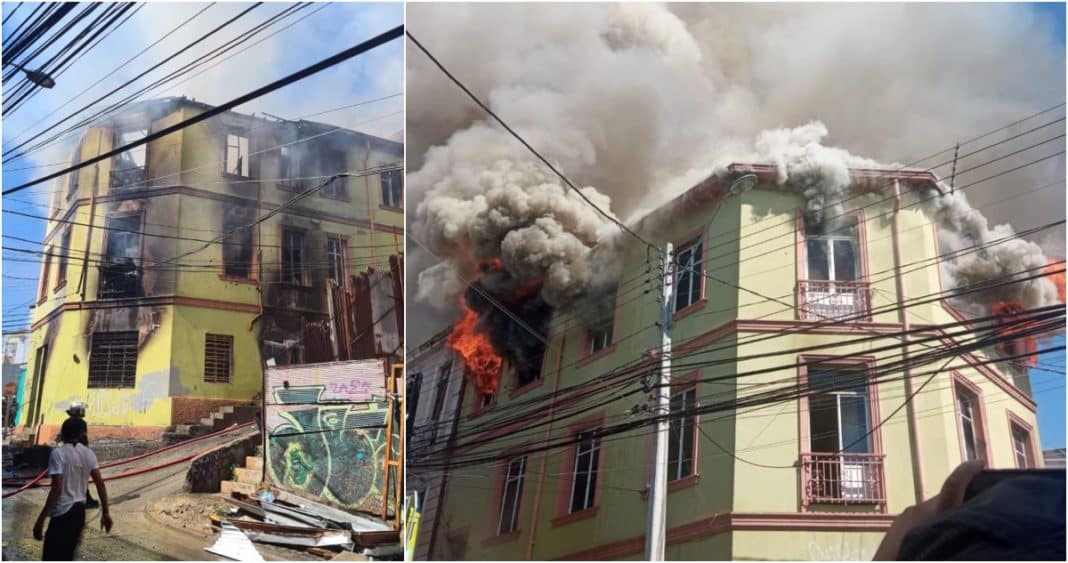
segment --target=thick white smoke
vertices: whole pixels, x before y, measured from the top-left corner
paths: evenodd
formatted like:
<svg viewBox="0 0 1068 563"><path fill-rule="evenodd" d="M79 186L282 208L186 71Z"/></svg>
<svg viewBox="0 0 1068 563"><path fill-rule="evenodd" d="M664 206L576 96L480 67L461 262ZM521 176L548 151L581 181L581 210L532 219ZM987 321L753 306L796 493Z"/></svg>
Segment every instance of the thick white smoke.
<svg viewBox="0 0 1068 563"><path fill-rule="evenodd" d="M630 220L665 202L732 161L774 162L808 193L813 210L847 183L846 167L909 162L1064 100L1064 54L1049 28L1024 5L872 5L447 5L418 4L408 7L407 27L479 96L578 183L610 196L614 214ZM474 164L505 160L516 171L532 160L516 142L497 129L416 50L408 48L409 200L413 209L456 187L442 187L462 176L473 179L466 186L479 186ZM1030 227L1063 218L1064 189L1054 189L1011 198L1062 176L1065 162L1059 158L968 189L969 199L995 222ZM408 261L414 277L433 266L434 274L410 280L423 296L450 305L445 288L429 283L460 267L414 251ZM546 245L577 266L565 241L589 244L598 240L564 228L521 239ZM1062 140L978 171L958 175L958 185L1063 148ZM992 149L960 162L961 171L1021 147L1018 143ZM439 229L425 224L427 213L415 212L412 235L432 238ZM1027 138L1032 142L1065 132L1062 121ZM1045 122L1040 118L1001 133L1005 137ZM582 280L587 273L555 273L559 279ZM449 256L451 247L437 241L423 241ZM539 180L514 184L524 189L542 184ZM1047 236L1050 241L1063 240L1063 231ZM452 320L451 313L438 316L443 324ZM995 236L976 231L960 236ZM466 218L450 224L470 226ZM935 172L948 177L949 166Z"/></svg>

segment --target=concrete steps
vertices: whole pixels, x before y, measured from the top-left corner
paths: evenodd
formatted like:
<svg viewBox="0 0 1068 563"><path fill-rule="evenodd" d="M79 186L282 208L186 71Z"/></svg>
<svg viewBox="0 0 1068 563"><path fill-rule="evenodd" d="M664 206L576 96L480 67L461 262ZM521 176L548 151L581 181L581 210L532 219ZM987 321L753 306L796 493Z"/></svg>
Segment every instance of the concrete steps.
<svg viewBox="0 0 1068 563"><path fill-rule="evenodd" d="M196 423L175 424L164 433L163 440L168 443L175 443L193 437L199 436L224 429L234 424L241 424L257 420L260 411L257 404L239 404L222 406L210 413L208 417L203 417Z"/></svg>
<svg viewBox="0 0 1068 563"><path fill-rule="evenodd" d="M250 496L255 496L257 491L257 485L247 483L243 483L235 481L222 481L220 485L220 493L225 496L229 496L234 492L238 492Z"/></svg>
<svg viewBox="0 0 1068 563"><path fill-rule="evenodd" d="M240 492L247 495L254 496L262 483L263 471L263 458L258 456L245 456L245 466L233 469L233 480L223 481L220 486L220 492L225 496L229 496L233 492Z"/></svg>

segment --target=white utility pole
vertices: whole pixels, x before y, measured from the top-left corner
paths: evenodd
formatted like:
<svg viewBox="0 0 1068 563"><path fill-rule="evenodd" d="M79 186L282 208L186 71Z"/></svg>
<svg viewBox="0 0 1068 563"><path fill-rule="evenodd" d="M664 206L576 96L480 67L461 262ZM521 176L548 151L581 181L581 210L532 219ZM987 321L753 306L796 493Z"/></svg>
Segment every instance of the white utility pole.
<svg viewBox="0 0 1068 563"><path fill-rule="evenodd" d="M670 410L671 331L673 312L673 270L674 266L673 245L667 242L662 259L663 272L662 283L662 308L660 326L662 341L659 377L654 391L655 401L655 414L663 417L657 423L656 428L652 475L650 486L647 529L646 534L646 560L651 561L663 561L665 556L666 530L666 505L669 426L670 422L666 417Z"/></svg>

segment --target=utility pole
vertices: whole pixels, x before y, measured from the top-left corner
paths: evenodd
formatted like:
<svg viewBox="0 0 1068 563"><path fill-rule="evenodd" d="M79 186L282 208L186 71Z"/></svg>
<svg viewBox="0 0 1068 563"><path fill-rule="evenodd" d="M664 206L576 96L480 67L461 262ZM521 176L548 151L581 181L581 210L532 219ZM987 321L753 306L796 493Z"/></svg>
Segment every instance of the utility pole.
<svg viewBox="0 0 1068 563"><path fill-rule="evenodd" d="M656 423L655 441L646 533L646 560L651 561L664 561L666 534L667 466L669 427L670 422L666 416L670 411L671 336L673 309L673 245L667 242L662 259L662 307L660 325L662 344L660 355L660 368L658 382L654 389L655 403L655 415L663 417Z"/></svg>

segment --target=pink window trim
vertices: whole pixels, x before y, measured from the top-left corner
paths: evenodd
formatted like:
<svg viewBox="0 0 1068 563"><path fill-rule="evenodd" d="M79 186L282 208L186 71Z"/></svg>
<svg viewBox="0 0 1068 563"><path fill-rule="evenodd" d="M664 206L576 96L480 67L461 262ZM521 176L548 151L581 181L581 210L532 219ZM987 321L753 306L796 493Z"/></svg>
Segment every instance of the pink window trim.
<svg viewBox="0 0 1068 563"><path fill-rule="evenodd" d="M668 487L668 493L698 485L700 479L700 466L699 462L700 440L699 426L700 422L700 416L695 414L693 427L694 439L692 469L692 473L684 478L672 480L669 476ZM700 393L699 370L695 370L673 377L670 386L670 396L673 397L678 394L693 389L695 393L695 408L700 406ZM641 494L644 499L648 497L648 484L652 478L652 467L654 451L653 435L648 434L645 441L646 456L644 473L645 479L644 489Z"/></svg>
<svg viewBox="0 0 1068 563"><path fill-rule="evenodd" d="M1010 451L1012 452L1013 464L1015 467L1020 468L1016 460L1013 430L1016 429L1026 432L1027 436L1027 447L1028 461L1031 465L1031 468L1038 468L1040 458L1038 454L1033 426L1017 415L1010 410L1006 410L1010 433L1009 435Z"/></svg>
<svg viewBox="0 0 1068 563"><path fill-rule="evenodd" d="M965 458L965 449L960 429L960 420L961 414L956 390L961 387L974 396L979 420L976 429L976 439L982 443L977 445L977 455L985 461L985 466L990 467L990 449L987 416L982 389L977 385L973 383L955 369L951 374L951 379L954 384L952 388L956 430L962 463Z"/></svg>
<svg viewBox="0 0 1068 563"><path fill-rule="evenodd" d="M673 320L678 321L700 310L704 309L707 304L707 277L709 252L708 243L708 225L702 224L673 241L673 245L676 264L679 250L685 245L692 243L699 239L702 248L699 299L686 307L673 313ZM674 271L674 280L677 285L679 272Z"/></svg>
<svg viewBox="0 0 1068 563"><path fill-rule="evenodd" d="M508 378L513 382L513 388L509 391L508 396L509 400L514 399L544 385L547 378L546 373L545 359L548 355L549 347L546 346L543 356L543 363L539 377L536 381L527 384L519 387L518 370L511 369L512 377ZM498 396L501 390L498 389ZM494 402L493 407L497 404ZM494 400L496 402L496 394Z"/></svg>
<svg viewBox="0 0 1068 563"><path fill-rule="evenodd" d="M593 506L574 513L569 513L572 487L574 482L575 456L576 444L571 444L564 450L560 467L560 476L555 507L551 525L556 526L595 516L600 503L600 493L603 483L603 468L605 456L605 448L602 440L599 444L599 451L597 463L597 482L595 486ZM567 436L572 439L581 433L603 425L607 410L602 409L592 414L567 426Z"/></svg>
<svg viewBox="0 0 1068 563"><path fill-rule="evenodd" d="M795 320L804 320L800 307L801 299L801 280L808 280L807 258L804 211L799 208L796 212L795 247L796 259L796 287L795 296L798 305L795 309ZM870 285L868 265L868 245L865 210L861 209L850 213L844 213L843 217L852 215L856 217L857 231L857 240L858 282ZM871 321L871 304L869 295L867 316L853 321L856 322Z"/></svg>
<svg viewBox="0 0 1068 563"><path fill-rule="evenodd" d="M820 366L864 367L870 374L876 366L876 359L872 356L854 356L850 358L841 358L826 356L802 355L798 357L798 382L802 387L807 383L808 363L821 361ZM872 454L884 455L884 451L880 429L875 427L881 420L878 396L878 384L869 378L868 390L869 428L876 428L870 435L872 442ZM807 395L799 398L798 418L799 428L799 461L807 454L830 452L811 452L811 432L809 420L809 403ZM809 505L807 497L807 484L801 481L798 497L800 511L805 512L805 507ZM882 474L879 480L878 498L886 499L885 456L881 470ZM885 503L879 508L885 513L887 509Z"/></svg>
<svg viewBox="0 0 1068 563"><path fill-rule="evenodd" d="M509 463L524 450L531 447L529 442L506 449L502 454L503 459L497 463L494 473L491 502L487 509L488 513L485 537L481 545L494 545L506 542L521 536L522 509L523 505L522 500L526 493L526 487L530 464L530 455L526 455L527 459L523 476L523 488L520 492L517 511L519 515L516 529L508 533L501 535L497 534L499 524L501 504L503 497L504 489Z"/></svg>
<svg viewBox="0 0 1068 563"><path fill-rule="evenodd" d="M584 327L581 329L582 335L582 347L580 351L580 359L574 364L577 366L582 366L609 355L615 352L618 336L621 286L617 285L614 298L615 297L612 324L612 337L609 345L591 354L589 352L591 340L589 328Z"/></svg>

